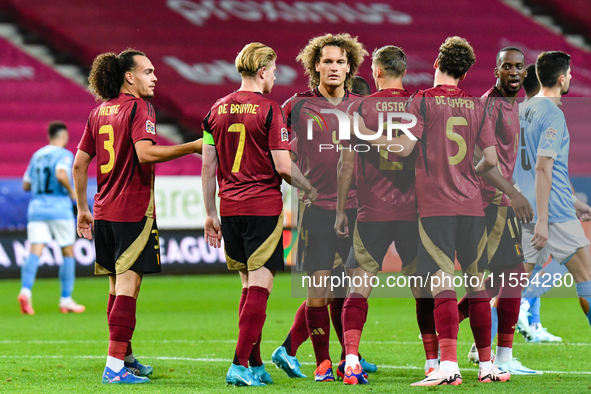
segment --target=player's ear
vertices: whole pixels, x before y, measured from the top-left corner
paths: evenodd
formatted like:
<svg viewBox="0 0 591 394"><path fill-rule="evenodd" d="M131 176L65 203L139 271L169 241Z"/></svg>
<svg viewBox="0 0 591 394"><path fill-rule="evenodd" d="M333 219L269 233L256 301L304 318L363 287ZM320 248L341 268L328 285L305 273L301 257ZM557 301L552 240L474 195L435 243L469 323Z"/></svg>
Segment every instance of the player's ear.
<svg viewBox="0 0 591 394"><path fill-rule="evenodd" d="M558 86L563 87L565 83L566 79L566 75L565 74L561 74L558 78Z"/></svg>
<svg viewBox="0 0 591 394"><path fill-rule="evenodd" d="M438 68L439 60L438 58L437 58L434 63L433 68L436 69Z"/></svg>
<svg viewBox="0 0 591 394"><path fill-rule="evenodd" d="M498 67L495 67L494 70L494 76L495 78L499 78L499 72Z"/></svg>
<svg viewBox="0 0 591 394"><path fill-rule="evenodd" d="M133 85L134 81L133 75L132 72L128 71L125 74L125 80L129 83L127 84Z"/></svg>
<svg viewBox="0 0 591 394"><path fill-rule="evenodd" d="M315 65L315 71L317 72L321 71L319 69L319 62L316 62Z"/></svg>
<svg viewBox="0 0 591 394"><path fill-rule="evenodd" d="M465 79L467 75L467 73L463 74L459 79L461 81Z"/></svg>
<svg viewBox="0 0 591 394"><path fill-rule="evenodd" d="M406 69L403 73L401 78L405 76L407 72Z"/></svg>

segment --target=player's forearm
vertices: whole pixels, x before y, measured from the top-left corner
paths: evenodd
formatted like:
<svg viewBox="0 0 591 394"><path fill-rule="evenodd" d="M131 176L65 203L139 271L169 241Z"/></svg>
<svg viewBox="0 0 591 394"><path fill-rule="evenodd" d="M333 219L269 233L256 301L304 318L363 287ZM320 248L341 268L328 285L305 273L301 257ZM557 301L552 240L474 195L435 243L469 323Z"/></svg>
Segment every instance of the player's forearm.
<svg viewBox="0 0 591 394"><path fill-rule="evenodd" d="M139 141L135 144L138 157L140 164L149 164L165 162L176 159L183 156L194 153L202 153L202 139L188 143L171 146L165 146L153 145L151 141Z"/></svg>
<svg viewBox="0 0 591 394"><path fill-rule="evenodd" d="M536 167L535 187L536 197L537 218L538 222L548 222L549 214L549 200L552 183L552 169L544 167L540 168Z"/></svg>
<svg viewBox="0 0 591 394"><path fill-rule="evenodd" d="M339 164L337 178L337 212L344 212L346 208L346 204L349 192L352 182L354 167L354 154L352 154L352 161L350 152L345 151L341 151L341 159L339 160Z"/></svg>
<svg viewBox="0 0 591 394"><path fill-rule="evenodd" d="M510 198L515 195L518 191L513 185L513 183L505 179L502 175L500 171L496 166L489 171L483 174L482 177L489 183L496 188L500 190L504 193Z"/></svg>
<svg viewBox="0 0 591 394"><path fill-rule="evenodd" d="M205 145L203 151L202 174L202 184L204 196L204 202L207 216L217 217L217 209L215 201L215 196L217 187L215 178L218 165L218 160L215 146L211 145Z"/></svg>
<svg viewBox="0 0 591 394"><path fill-rule="evenodd" d="M311 194L313 188L310 182L301 172L297 165L292 164L291 169L291 173L289 182L285 177L283 177L288 183L294 187L303 191L307 195Z"/></svg>
<svg viewBox="0 0 591 394"><path fill-rule="evenodd" d="M496 152L496 146L489 146L482 151L483 155L482 159L480 161L476 167L476 171L477 175L482 176L497 166L498 162L498 158Z"/></svg>
<svg viewBox="0 0 591 394"><path fill-rule="evenodd" d="M63 169L59 169L56 174L56 178L61 185L66 189L69 195L74 195L73 190L70 184L70 181L65 170Z"/></svg>
<svg viewBox="0 0 591 394"><path fill-rule="evenodd" d="M82 152L83 154L79 151L75 159L72 172L73 175L74 187L77 203L77 208L79 212L85 211L89 211L88 201L86 196L87 190L88 174L87 176L88 167L90 163L90 157L86 153ZM83 155L86 155L89 159L84 158Z"/></svg>

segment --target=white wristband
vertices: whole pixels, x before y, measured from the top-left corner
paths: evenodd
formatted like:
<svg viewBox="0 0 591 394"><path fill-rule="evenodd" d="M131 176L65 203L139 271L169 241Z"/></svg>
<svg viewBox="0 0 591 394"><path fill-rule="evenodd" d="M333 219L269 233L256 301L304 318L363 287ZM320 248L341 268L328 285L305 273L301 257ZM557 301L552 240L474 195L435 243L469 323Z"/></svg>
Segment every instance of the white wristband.
<svg viewBox="0 0 591 394"><path fill-rule="evenodd" d="M576 201L580 200L579 199L575 194L572 194L572 200L573 204L577 202Z"/></svg>
<svg viewBox="0 0 591 394"><path fill-rule="evenodd" d="M521 192L521 190L517 184L516 182L513 186L520 194Z"/></svg>

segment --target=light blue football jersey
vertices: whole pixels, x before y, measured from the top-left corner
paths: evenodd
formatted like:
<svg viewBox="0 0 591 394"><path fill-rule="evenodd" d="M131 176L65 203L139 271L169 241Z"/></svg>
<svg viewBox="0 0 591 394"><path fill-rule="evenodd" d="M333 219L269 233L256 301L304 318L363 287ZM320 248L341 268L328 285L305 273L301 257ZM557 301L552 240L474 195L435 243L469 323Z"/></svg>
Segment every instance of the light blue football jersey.
<svg viewBox="0 0 591 394"><path fill-rule="evenodd" d="M537 156L550 157L554 159L552 174L552 185L549 200L549 223L556 223L569 221L577 219L573 201L572 190L570 185L568 169L568 161L570 138L564 114L554 102L547 98L535 97L520 106L519 114L521 127L520 136L520 146L514 173L514 178L536 213L535 184ZM537 213L533 220L537 222Z"/></svg>
<svg viewBox="0 0 591 394"><path fill-rule="evenodd" d="M34 153L30 161L24 176L23 181L31 183L31 190L33 195L28 207L28 221L41 221L63 219L74 219L73 213L72 202L65 187L61 185L56 177L57 169L64 169L68 175L68 179L72 179L71 172L73 160L73 154L67 149L51 145L47 145Z"/></svg>

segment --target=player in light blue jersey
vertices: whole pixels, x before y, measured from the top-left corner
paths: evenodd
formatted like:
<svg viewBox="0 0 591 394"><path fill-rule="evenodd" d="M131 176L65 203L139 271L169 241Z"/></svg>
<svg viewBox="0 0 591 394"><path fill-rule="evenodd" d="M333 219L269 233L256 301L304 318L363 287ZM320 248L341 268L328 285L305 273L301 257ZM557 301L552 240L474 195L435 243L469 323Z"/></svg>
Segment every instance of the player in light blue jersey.
<svg viewBox="0 0 591 394"><path fill-rule="evenodd" d="M48 129L49 144L34 153L27 168L23 180L23 190L31 191L33 195L28 207L28 214L27 235L30 246L30 252L29 256L21 268L21 276L22 286L18 299L23 314L34 315L31 290L36 277L39 260L42 254L44 246L53 239L62 248L63 262L59 269L59 274L61 293L59 308L62 313L74 312L79 313L84 311L85 307L76 303L71 297L74 285L75 275L75 262L73 252L73 247L76 232L72 204L74 197L73 189L70 184L73 154L65 148L68 142L68 131L66 125L60 122L51 122Z"/></svg>
<svg viewBox="0 0 591 394"><path fill-rule="evenodd" d="M568 93L571 77L570 56L564 52L555 51L541 53L536 62L536 73L541 85L540 93L530 100L520 109L521 141L514 178L533 207L535 213L534 222L523 225L523 246L527 272L531 272L535 264L544 264L551 255L557 262L566 266L576 282L577 295L587 301L591 301L591 255L589 249L589 244L577 215L586 220L591 219L591 208L576 198L571 189L568 171L568 160L570 137L563 112L559 108L561 96ZM591 312L586 313L591 325Z"/></svg>

